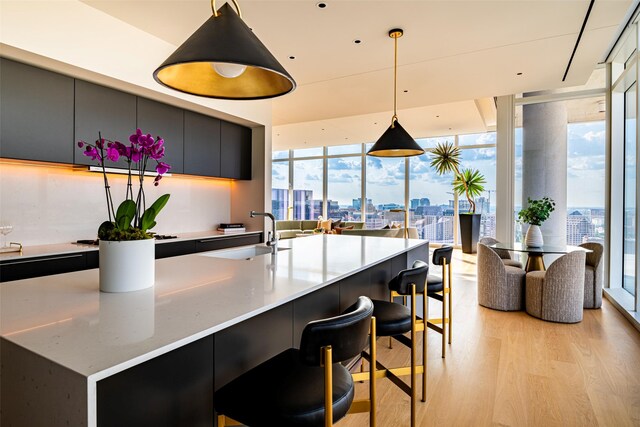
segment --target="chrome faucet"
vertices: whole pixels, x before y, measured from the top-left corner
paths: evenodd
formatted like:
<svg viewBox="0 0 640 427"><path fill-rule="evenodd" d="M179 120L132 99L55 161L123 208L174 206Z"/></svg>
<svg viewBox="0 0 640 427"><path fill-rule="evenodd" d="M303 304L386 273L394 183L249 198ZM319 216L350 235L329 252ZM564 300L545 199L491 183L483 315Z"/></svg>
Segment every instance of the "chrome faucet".
<svg viewBox="0 0 640 427"><path fill-rule="evenodd" d="M266 212L265 213L252 211L250 213L250 217L253 218L257 216L264 216L270 218L272 223L272 231L268 233L266 245L272 247L272 254L277 254L277 246L278 240L276 232L276 220L273 214Z"/></svg>

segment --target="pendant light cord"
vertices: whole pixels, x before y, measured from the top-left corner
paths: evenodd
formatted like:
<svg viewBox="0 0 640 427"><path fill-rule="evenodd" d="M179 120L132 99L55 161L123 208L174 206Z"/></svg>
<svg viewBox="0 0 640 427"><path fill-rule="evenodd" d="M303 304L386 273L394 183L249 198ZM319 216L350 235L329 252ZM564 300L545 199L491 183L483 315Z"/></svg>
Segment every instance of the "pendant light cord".
<svg viewBox="0 0 640 427"><path fill-rule="evenodd" d="M214 18L219 16L216 5L216 0L211 0L211 7L213 14ZM240 8L236 0L232 0L233 3L237 11L238 16L242 19L242 16Z"/></svg>
<svg viewBox="0 0 640 427"><path fill-rule="evenodd" d="M392 119L391 128L395 127L395 123L397 120L397 53L398 37L394 37L394 113Z"/></svg>

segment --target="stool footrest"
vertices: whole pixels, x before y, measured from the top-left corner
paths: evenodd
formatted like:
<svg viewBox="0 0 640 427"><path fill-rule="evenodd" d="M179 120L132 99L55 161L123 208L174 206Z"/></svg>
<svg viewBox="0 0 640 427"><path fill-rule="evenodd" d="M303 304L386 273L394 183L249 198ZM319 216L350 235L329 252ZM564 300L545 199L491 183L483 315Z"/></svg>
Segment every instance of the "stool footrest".
<svg viewBox="0 0 640 427"><path fill-rule="evenodd" d="M387 378L406 393L407 395L411 396L411 387L400 378L402 376L407 376L411 375L411 366L392 368L388 368L378 361L377 360L376 367L375 378ZM354 381L365 381L369 379L369 372L363 372L361 373L356 373L352 374ZM425 370L424 365L415 365L415 374L422 374ZM370 357L367 352L363 352L362 357L370 363Z"/></svg>
<svg viewBox="0 0 640 427"><path fill-rule="evenodd" d="M430 322L428 322L427 325L429 328L439 333L443 334L443 328L434 324Z"/></svg>
<svg viewBox="0 0 640 427"><path fill-rule="evenodd" d="M371 401L369 400L354 400L348 412L348 414L359 413L366 413L370 412L371 406Z"/></svg>

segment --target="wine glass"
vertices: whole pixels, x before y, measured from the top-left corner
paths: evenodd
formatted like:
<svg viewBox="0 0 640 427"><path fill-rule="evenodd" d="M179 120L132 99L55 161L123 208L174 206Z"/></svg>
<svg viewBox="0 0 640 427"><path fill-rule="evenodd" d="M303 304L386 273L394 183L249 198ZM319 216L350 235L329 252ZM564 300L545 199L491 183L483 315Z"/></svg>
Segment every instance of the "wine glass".
<svg viewBox="0 0 640 427"><path fill-rule="evenodd" d="M9 222L5 221L0 221L0 233L3 237L2 238L1 246L2 248L6 248L10 246L6 240L6 236L13 231L13 227Z"/></svg>

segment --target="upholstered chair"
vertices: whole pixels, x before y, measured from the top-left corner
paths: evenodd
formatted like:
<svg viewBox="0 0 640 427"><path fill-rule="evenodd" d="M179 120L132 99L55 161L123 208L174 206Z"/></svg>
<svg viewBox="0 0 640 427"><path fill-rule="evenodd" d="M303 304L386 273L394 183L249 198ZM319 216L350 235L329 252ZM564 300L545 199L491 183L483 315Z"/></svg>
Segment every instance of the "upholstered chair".
<svg viewBox="0 0 640 427"><path fill-rule="evenodd" d="M521 268L523 267L521 262L512 259L509 251L505 249L489 248L498 254L504 264L507 265L516 267ZM488 246L496 244L500 242L493 238L489 237L484 237L478 242Z"/></svg>
<svg viewBox="0 0 640 427"><path fill-rule="evenodd" d="M546 271L534 271L526 274L526 310L528 314L544 320L562 323L576 323L582 321L583 317L585 262L585 251L575 251L562 256L554 261Z"/></svg>
<svg viewBox="0 0 640 427"><path fill-rule="evenodd" d="M524 306L524 300L525 272L522 268L506 265L497 253L483 243L478 243L477 258L477 263L478 303L483 306L488 308L505 311L513 311L522 310Z"/></svg>
<svg viewBox="0 0 640 427"><path fill-rule="evenodd" d="M602 303L603 269L603 245L593 242L580 244L580 246L593 252L586 253L585 275L584 288L584 303L582 307L592 309L601 307Z"/></svg>

